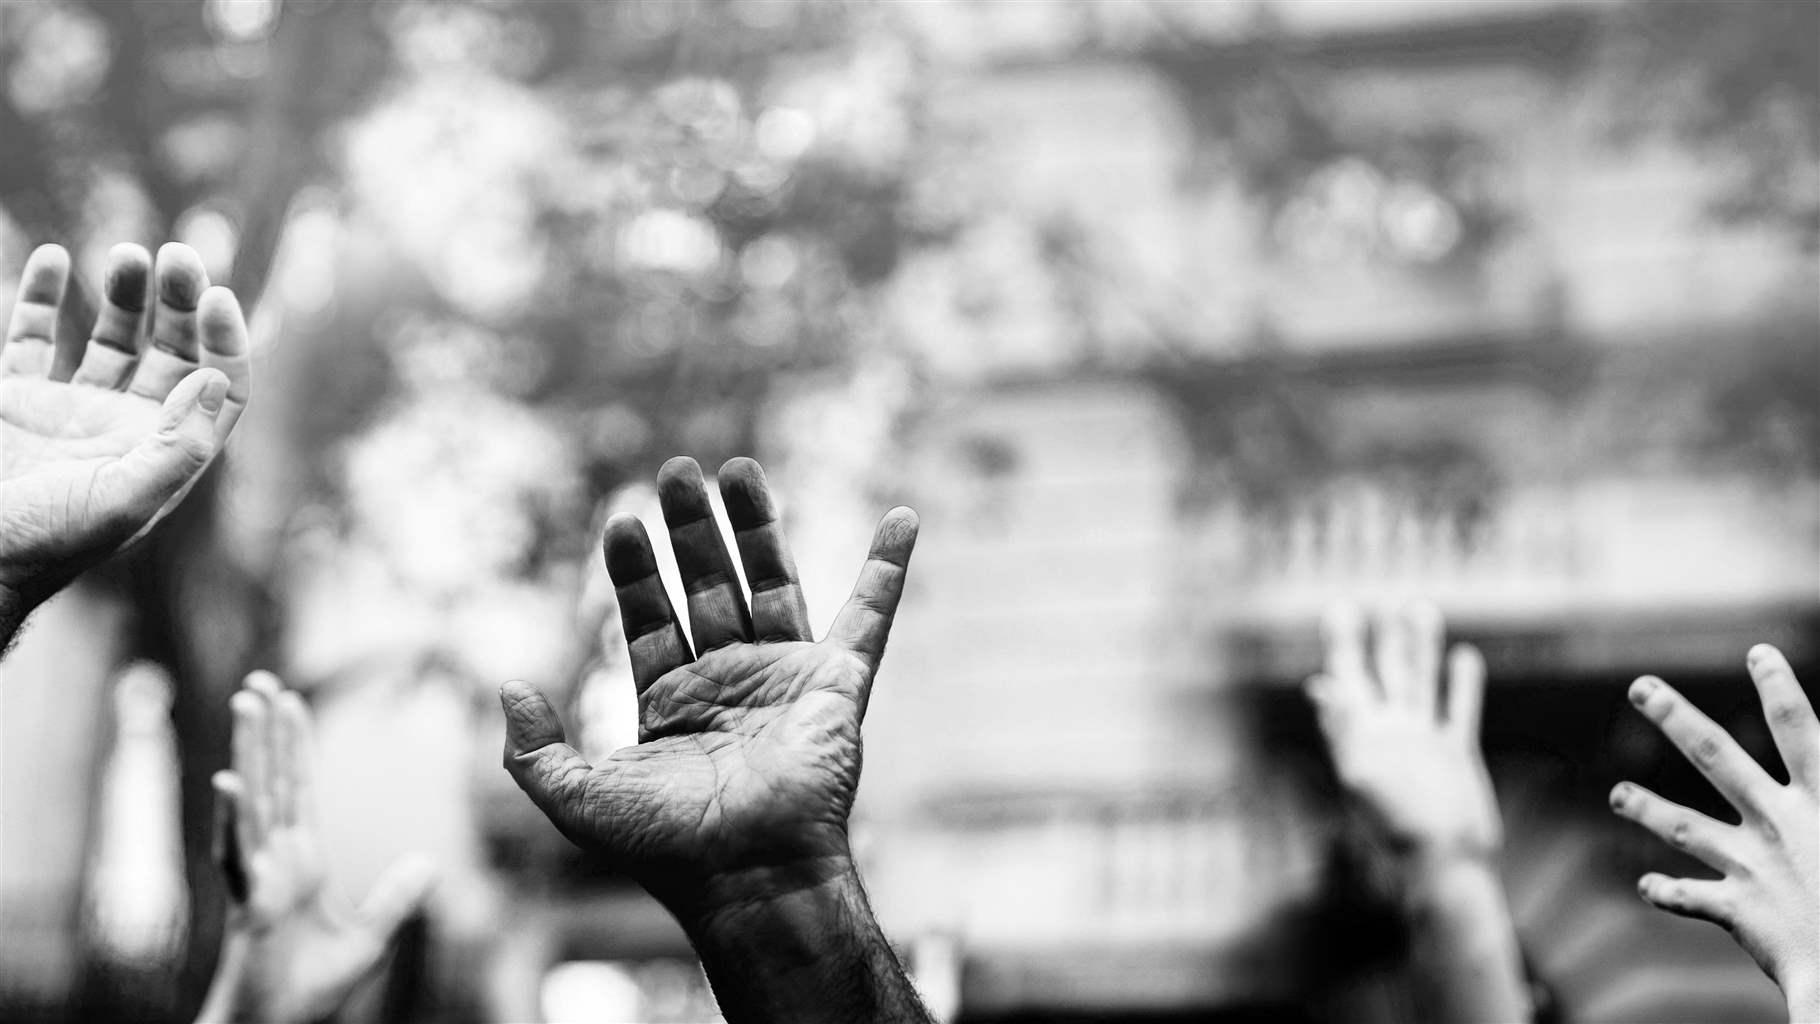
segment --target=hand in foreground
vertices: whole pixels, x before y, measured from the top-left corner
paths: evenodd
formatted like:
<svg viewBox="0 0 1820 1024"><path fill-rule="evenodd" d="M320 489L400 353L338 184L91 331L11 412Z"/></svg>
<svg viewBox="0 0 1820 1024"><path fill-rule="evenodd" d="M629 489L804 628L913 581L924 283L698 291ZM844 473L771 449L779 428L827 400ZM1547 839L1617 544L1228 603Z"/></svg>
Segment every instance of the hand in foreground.
<svg viewBox="0 0 1820 1024"><path fill-rule="evenodd" d="M341 914L326 901L313 805L312 720L304 701L268 673L253 673L234 698L233 770L217 773L216 851L232 898L218 971L198 1024L240 1021L288 1024L321 1020L336 1011L359 983L378 969L398 928L419 910L433 878L428 862L413 857L398 863L379 880L358 913Z"/></svg>
<svg viewBox="0 0 1820 1024"><path fill-rule="evenodd" d="M1396 854L1403 912L1410 930L1412 977L1424 1019L1443 1021L1514 1021L1530 1019L1531 1007L1514 926L1495 866L1503 829L1478 739L1485 678L1484 661L1475 648L1461 643L1448 652L1443 679L1444 624L1437 609L1421 603L1378 619L1368 668L1364 622L1355 609L1337 609L1325 623L1326 670L1306 686L1342 785L1389 841Z"/></svg>
<svg viewBox="0 0 1820 1024"><path fill-rule="evenodd" d="M851 859L846 828L862 764L860 726L902 589L918 523L913 511L895 508L882 519L852 595L823 641L812 641L801 587L759 465L748 459L731 460L720 471L720 488L752 591L750 611L714 517L698 465L680 457L662 467L657 488L685 589L694 648L685 638L666 594L648 538L637 519L619 516L606 527L605 556L620 607L640 709L640 742L592 766L564 741L563 728L543 696L520 682L502 688L508 731L504 764L518 783L564 834L640 881L677 916L696 944L728 1021L926 1020L867 907Z"/></svg>
<svg viewBox="0 0 1820 1024"><path fill-rule="evenodd" d="M1447 654L1445 688L1442 674L1443 624L1439 611L1425 604L1380 617L1373 635L1371 667L1367 666L1365 622L1355 609L1337 609L1325 622L1326 669L1306 684L1341 782L1399 850L1426 859L1461 856L1489 861L1502 844L1499 813L1477 741L1485 677L1484 660L1471 645L1458 644Z"/></svg>
<svg viewBox="0 0 1820 1024"><path fill-rule="evenodd" d="M1766 644L1751 649L1747 661L1777 747L1791 778L1787 785L1776 782L1725 731L1659 678L1645 676L1632 683L1628 698L1738 810L1742 821L1730 825L1676 804L1628 781L1618 784L1609 796L1613 810L1723 874L1719 879L1673 879L1652 872L1639 879L1639 893L1653 905L1679 915L1710 921L1724 927L1781 987L1794 1021L1820 1021L1820 722L1783 654Z"/></svg>
<svg viewBox="0 0 1820 1024"><path fill-rule="evenodd" d="M210 288L198 256L185 246L173 244L161 248L155 272L150 258L140 246L118 245L109 255L102 309L71 379L59 380L53 372L55 326L69 275L69 258L60 246L42 246L28 258L0 357L0 650L30 611L75 577L145 532L171 509L224 443L248 397L247 330L238 303L227 288ZM154 284L156 310L148 313L148 283Z"/></svg>

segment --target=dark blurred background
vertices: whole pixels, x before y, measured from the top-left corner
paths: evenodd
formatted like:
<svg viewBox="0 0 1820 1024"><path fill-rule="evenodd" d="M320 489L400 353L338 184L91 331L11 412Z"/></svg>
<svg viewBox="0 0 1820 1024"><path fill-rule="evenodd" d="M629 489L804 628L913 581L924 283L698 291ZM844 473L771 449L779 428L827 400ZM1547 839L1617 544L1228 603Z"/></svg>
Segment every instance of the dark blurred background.
<svg viewBox="0 0 1820 1024"><path fill-rule="evenodd" d="M924 514L924 540L871 714L856 842L881 920L943 1017L971 1021L1397 1020L1410 1011L1398 929L1350 842L1299 681L1318 664L1315 618L1327 601L1432 598L1491 661L1485 742L1507 820L1510 899L1551 1020L1779 1021L1777 993L1720 930L1653 912L1631 891L1643 869L1696 870L1605 811L1604 791L1622 776L1719 813L1718 799L1621 700L1626 681L1647 669L1680 685L1760 756L1773 754L1741 662L1751 642L1779 643L1814 687L1820 657L1820 4L1801 2L990 0L627 0L623 3L313 0L12 0L0 4L0 290L38 242L65 242L92 283L111 243L187 241L252 310L257 397L225 461L153 541L44 610L0 672L0 1020L186 1020L213 969L224 898L208 860L209 774L227 763L227 695L249 667L279 669L317 708L332 885L353 896L404 850L436 855L445 881L390 972L346 1017L421 1022L713 1019L685 941L652 902L574 854L498 770L497 683L523 677L559 693L591 752L632 741L631 687L593 545L606 510L656 511L646 483L666 456L758 455L781 494L819 623L838 607L879 510L906 501Z"/></svg>

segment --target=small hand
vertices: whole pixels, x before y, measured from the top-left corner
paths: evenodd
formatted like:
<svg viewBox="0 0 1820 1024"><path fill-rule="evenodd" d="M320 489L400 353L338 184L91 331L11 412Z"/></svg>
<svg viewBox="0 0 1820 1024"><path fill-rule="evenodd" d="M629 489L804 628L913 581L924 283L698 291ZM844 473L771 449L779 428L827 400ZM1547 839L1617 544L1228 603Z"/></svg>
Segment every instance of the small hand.
<svg viewBox="0 0 1820 1024"><path fill-rule="evenodd" d="M149 256L139 246L119 245L109 255L103 307L72 378L62 381L53 374L55 325L70 271L68 255L57 245L42 246L28 259L0 357L0 608L10 608L16 620L79 574L144 533L171 509L223 445L248 397L247 327L235 298L226 288L210 288L198 256L185 246L171 244L160 250L155 273ZM156 280L156 307L146 328L148 281Z"/></svg>
<svg viewBox="0 0 1820 1024"><path fill-rule="evenodd" d="M1659 678L1645 676L1632 683L1629 699L1680 750L1740 813L1741 822L1729 825L1665 799L1629 781L1618 784L1609 796L1613 810L1723 874L1719 879L1676 879L1653 873L1641 877L1638 890L1645 900L1672 913L1709 921L1724 927L1782 988L1795 1020L1820 1020L1820 722L1786 659L1772 647L1760 644L1749 652L1748 663L1776 745L1791 776L1788 785L1778 784L1725 731Z"/></svg>
<svg viewBox="0 0 1820 1024"><path fill-rule="evenodd" d="M823 641L812 641L803 594L760 467L749 459L733 459L721 470L720 485L752 594L750 611L711 508L698 465L683 457L666 463L658 478L659 495L687 596L695 649L690 648L667 597L648 538L637 519L619 516L606 527L605 556L621 611L640 708L640 742L592 766L564 741L563 727L542 695L520 682L501 689L509 727L504 763L520 786L572 842L605 855L685 917L724 891L811 886L851 871L846 825L861 771L860 725L895 612L918 528L910 509L893 509L880 523L853 594Z"/></svg>
<svg viewBox="0 0 1820 1024"><path fill-rule="evenodd" d="M1354 609L1338 609L1329 616L1325 629L1326 670L1306 684L1341 782L1401 850L1427 857L1463 856L1488 861L1501 845L1501 826L1496 802L1479 748L1478 734L1485 675L1483 659L1471 645L1456 645L1448 655L1445 692L1441 672L1444 628L1440 613L1431 606L1419 605L1380 618L1373 639L1375 674L1367 665L1364 619Z"/></svg>
<svg viewBox="0 0 1820 1024"><path fill-rule="evenodd" d="M341 1006L353 989L379 967L398 928L419 910L432 879L428 863L416 858L399 862L380 879L357 914L340 913L326 900L313 801L312 720L304 701L268 673L253 673L231 702L234 717L233 770L217 773L217 852L232 897L220 969L201 1019L207 1021L309 1022L325 1018Z"/></svg>

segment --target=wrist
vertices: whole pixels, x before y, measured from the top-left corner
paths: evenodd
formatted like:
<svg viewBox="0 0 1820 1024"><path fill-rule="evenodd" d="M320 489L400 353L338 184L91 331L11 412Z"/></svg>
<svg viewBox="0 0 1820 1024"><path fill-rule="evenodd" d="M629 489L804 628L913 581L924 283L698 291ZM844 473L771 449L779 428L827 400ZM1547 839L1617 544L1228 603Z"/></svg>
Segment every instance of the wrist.
<svg viewBox="0 0 1820 1024"><path fill-rule="evenodd" d="M1811 972L1780 979L1791 1022L1820 1021L1820 974Z"/></svg>
<svg viewBox="0 0 1820 1024"><path fill-rule="evenodd" d="M690 883L651 887L654 895L673 913L691 937L711 940L722 934L760 925L788 928L834 912L853 899L863 899L856 868L849 854L843 853L774 865L724 871Z"/></svg>
<svg viewBox="0 0 1820 1024"><path fill-rule="evenodd" d="M1486 852L1453 849L1419 848L1405 852L1399 860L1398 867L1404 891L1409 901L1418 905L1438 902L1451 903L1464 897L1502 891L1495 858Z"/></svg>
<svg viewBox="0 0 1820 1024"><path fill-rule="evenodd" d="M858 1019L886 1024L927 1024L929 1019L873 915L850 857L841 855L717 877L683 908L667 900L695 947L728 1024L765 1024L786 1020L796 1024L847 1024Z"/></svg>
<svg viewBox="0 0 1820 1024"><path fill-rule="evenodd" d="M224 932L218 955L216 971L195 1024L237 1024L251 1019L244 998L244 984L251 943L250 935L230 923Z"/></svg>

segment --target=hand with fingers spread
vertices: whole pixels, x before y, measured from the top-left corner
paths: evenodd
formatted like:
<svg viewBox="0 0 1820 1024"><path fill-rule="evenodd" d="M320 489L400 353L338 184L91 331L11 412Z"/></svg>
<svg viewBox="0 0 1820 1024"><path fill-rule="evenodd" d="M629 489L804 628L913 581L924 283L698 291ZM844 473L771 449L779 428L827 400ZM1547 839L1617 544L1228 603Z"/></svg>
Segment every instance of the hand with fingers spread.
<svg viewBox="0 0 1820 1024"><path fill-rule="evenodd" d="M847 825L860 776L860 725L902 589L918 526L914 512L895 508L882 519L852 595L825 639L812 640L802 591L762 471L754 461L736 458L721 469L720 488L752 594L749 607L695 462L679 457L662 467L658 493L687 597L692 648L673 611L642 524L627 516L608 523L604 547L627 638L640 713L640 743L591 765L566 743L562 726L541 694L520 682L501 689L507 720L506 768L561 832L640 881L675 914L696 945L728 1021L921 1021L928 1020L866 905L848 846Z"/></svg>
<svg viewBox="0 0 1820 1024"><path fill-rule="evenodd" d="M1718 725L1660 679L1646 676L1633 682L1628 698L1680 750L1739 812L1740 823L1728 824L1672 802L1628 781L1615 786L1610 797L1612 809L1723 874L1719 879L1670 878L1652 872L1639 880L1639 892L1646 901L1672 913L1709 921L1726 928L1783 990L1793 1021L1820 1021L1820 721L1783 654L1766 644L1751 649L1747 661L1775 743L1791 778L1787 784L1778 783Z"/></svg>
<svg viewBox="0 0 1820 1024"><path fill-rule="evenodd" d="M186 246L171 244L160 249L156 265L141 247L121 244L109 254L102 308L81 356L59 359L55 327L69 277L69 255L53 244L38 248L27 261L0 355L0 651L30 611L86 569L138 538L172 508L223 445L248 397L247 331L240 308L230 290L209 287L200 259ZM148 311L148 284L156 299Z"/></svg>
<svg viewBox="0 0 1820 1024"><path fill-rule="evenodd" d="M420 908L433 878L429 863L418 857L399 862L379 880L358 913L339 913L326 901L313 806L312 719L304 701L268 673L253 673L231 702L234 717L233 770L216 773L216 851L232 900L217 973L198 1024L311 1022L330 1016L381 965L396 931Z"/></svg>
<svg viewBox="0 0 1820 1024"><path fill-rule="evenodd" d="M1337 608L1326 621L1326 669L1306 684L1341 782L1396 847L1424 859L1462 856L1490 860L1501 846L1501 826L1495 799L1478 746L1479 717L1484 685L1484 662L1475 648L1462 644L1447 652L1445 688L1442 675L1443 622L1433 606L1416 605L1399 614L1382 615L1373 631L1369 668L1365 620L1355 609Z"/></svg>
<svg viewBox="0 0 1820 1024"><path fill-rule="evenodd" d="M1306 687L1342 786L1397 853L1393 872L1401 877L1415 979L1428 1019L1451 1021L1512 1021L1529 1019L1530 1007L1517 939L1494 861L1501 847L1502 824L1478 740L1486 667L1477 649L1463 643L1446 652L1443 674L1444 622L1432 605L1418 604L1378 618L1368 650L1365 619L1355 608L1336 608L1325 622L1325 667Z"/></svg>

